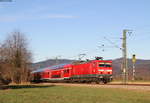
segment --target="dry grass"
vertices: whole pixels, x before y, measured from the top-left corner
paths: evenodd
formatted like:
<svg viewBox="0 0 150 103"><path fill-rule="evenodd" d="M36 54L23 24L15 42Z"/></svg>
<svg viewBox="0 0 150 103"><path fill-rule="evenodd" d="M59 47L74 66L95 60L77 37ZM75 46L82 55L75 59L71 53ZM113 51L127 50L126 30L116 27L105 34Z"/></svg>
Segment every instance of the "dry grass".
<svg viewBox="0 0 150 103"><path fill-rule="evenodd" d="M134 91L122 89L106 88L96 88L82 87L64 86L56 86L52 85L48 86L44 85L23 85L19 86L11 86L4 90L0 90L0 103L150 103L150 97L149 99L150 92L144 91Z"/></svg>

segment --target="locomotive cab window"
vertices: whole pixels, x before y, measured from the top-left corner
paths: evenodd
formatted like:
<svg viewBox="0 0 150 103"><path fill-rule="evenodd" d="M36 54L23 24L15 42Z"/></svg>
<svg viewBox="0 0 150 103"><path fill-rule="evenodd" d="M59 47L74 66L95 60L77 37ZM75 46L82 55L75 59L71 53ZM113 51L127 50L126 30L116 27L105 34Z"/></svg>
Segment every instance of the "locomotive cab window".
<svg viewBox="0 0 150 103"><path fill-rule="evenodd" d="M105 67L105 64L99 64L99 67Z"/></svg>
<svg viewBox="0 0 150 103"><path fill-rule="evenodd" d="M111 67L111 63L99 63L99 67Z"/></svg>
<svg viewBox="0 0 150 103"><path fill-rule="evenodd" d="M105 67L111 67L111 65L109 64L105 64Z"/></svg>

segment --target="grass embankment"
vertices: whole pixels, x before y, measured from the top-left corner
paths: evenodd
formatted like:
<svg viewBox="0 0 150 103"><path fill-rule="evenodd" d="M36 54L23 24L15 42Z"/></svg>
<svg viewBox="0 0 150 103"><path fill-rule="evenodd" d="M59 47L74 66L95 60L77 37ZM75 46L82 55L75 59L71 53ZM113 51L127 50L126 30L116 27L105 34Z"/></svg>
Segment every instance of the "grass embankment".
<svg viewBox="0 0 150 103"><path fill-rule="evenodd" d="M119 89L98 88L83 87L79 87L61 86L36 86L32 85L34 86L14 86L6 87L10 89L0 90L0 103L150 103L150 92L146 91L139 91Z"/></svg>

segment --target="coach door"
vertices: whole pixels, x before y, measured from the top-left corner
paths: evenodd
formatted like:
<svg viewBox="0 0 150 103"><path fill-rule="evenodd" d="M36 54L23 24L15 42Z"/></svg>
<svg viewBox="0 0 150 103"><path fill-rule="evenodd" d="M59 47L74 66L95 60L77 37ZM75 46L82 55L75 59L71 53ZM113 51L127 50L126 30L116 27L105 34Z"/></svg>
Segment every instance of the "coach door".
<svg viewBox="0 0 150 103"><path fill-rule="evenodd" d="M69 72L71 71L67 68L65 69L64 70L64 77L69 77Z"/></svg>

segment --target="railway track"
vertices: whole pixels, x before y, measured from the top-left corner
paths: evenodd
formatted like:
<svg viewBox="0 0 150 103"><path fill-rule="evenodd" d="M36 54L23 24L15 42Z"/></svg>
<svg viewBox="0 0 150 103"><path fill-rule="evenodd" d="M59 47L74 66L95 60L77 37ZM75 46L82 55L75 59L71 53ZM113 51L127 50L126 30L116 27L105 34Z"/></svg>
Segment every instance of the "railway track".
<svg viewBox="0 0 150 103"><path fill-rule="evenodd" d="M113 83L103 84L89 83L49 83L52 84L59 84L70 85L68 84L75 85L98 85L96 86L101 85L106 85L104 86L110 85L114 85L127 86L150 86L150 83L129 83L125 84L121 83ZM48 83L42 83L45 84L50 84Z"/></svg>
<svg viewBox="0 0 150 103"><path fill-rule="evenodd" d="M124 85L129 86L150 86L150 84L106 84L107 85L123 85L126 86ZM105 84L104 84L104 85L105 85Z"/></svg>
<svg viewBox="0 0 150 103"><path fill-rule="evenodd" d="M113 88L118 89L116 88L131 90L139 90L146 91L150 91L150 84L125 84L127 85L122 84L118 84L114 83L113 85L113 83L107 84L93 84L95 83L91 84L79 83L41 83L44 85L48 85L63 86L70 86L81 87L85 87L100 88Z"/></svg>

